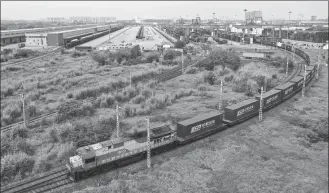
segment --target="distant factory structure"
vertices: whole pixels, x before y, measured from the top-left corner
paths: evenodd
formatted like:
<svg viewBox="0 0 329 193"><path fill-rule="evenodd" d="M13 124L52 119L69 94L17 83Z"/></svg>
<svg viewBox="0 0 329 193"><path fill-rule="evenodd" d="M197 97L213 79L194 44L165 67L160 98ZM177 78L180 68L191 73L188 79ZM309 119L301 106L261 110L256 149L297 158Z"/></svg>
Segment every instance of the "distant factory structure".
<svg viewBox="0 0 329 193"><path fill-rule="evenodd" d="M91 23L112 23L116 22L116 17L98 17L80 16L73 16L68 18L60 17L47 17L46 20L47 21L55 23Z"/></svg>
<svg viewBox="0 0 329 193"><path fill-rule="evenodd" d="M262 12L260 11L253 11L249 12L246 12L245 15L245 20L247 25L249 24L253 25L257 24L258 25L262 25L263 20L262 16Z"/></svg>
<svg viewBox="0 0 329 193"><path fill-rule="evenodd" d="M95 34L100 32L107 31L111 28L108 24L104 26L95 26L91 27L74 29L68 30L51 32L41 33L35 33L25 34L26 38L26 46L39 46L43 47L48 46L61 46L72 40L76 39L80 39L85 36Z"/></svg>
<svg viewBox="0 0 329 193"><path fill-rule="evenodd" d="M317 17L315 16L311 16L311 21L316 21L317 19Z"/></svg>

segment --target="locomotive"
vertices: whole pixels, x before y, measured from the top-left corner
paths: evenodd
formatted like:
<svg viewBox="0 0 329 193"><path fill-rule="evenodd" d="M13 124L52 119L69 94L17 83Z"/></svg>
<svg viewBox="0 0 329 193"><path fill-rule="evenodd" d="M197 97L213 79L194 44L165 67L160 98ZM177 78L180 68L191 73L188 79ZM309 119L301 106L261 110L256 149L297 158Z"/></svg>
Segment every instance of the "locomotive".
<svg viewBox="0 0 329 193"><path fill-rule="evenodd" d="M151 155L157 154L215 133L251 118L255 116L259 113L260 103L260 96L255 96L255 99L250 99L225 107L223 113L217 112L213 112L206 114L199 115L190 119L176 123L176 130L167 125L150 129L150 141ZM138 161L145 158L148 146L147 140L145 136L128 141L118 138L113 140L109 140L76 149L76 155L69 158L68 163L66 164L69 178L73 181L77 181L93 174L117 168L124 165ZM301 90L304 82L304 71L288 82L278 86L269 91L264 93L263 98L263 111L266 111L288 99ZM305 84L309 83L315 75L315 66L310 66L310 59L308 55L301 50L297 49L292 50L292 46L281 44L280 48L292 51L306 60L306 64L309 65L306 69L306 80ZM277 46L275 42L263 42L268 45Z"/></svg>

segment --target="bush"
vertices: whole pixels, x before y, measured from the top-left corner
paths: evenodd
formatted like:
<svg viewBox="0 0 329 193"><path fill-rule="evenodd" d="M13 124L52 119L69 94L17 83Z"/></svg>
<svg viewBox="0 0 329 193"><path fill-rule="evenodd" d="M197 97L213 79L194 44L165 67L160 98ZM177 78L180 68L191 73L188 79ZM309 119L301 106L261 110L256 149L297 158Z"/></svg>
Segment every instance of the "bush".
<svg viewBox="0 0 329 193"><path fill-rule="evenodd" d="M197 68L193 67L189 68L186 72L188 74L196 74L197 70Z"/></svg>
<svg viewBox="0 0 329 193"><path fill-rule="evenodd" d="M24 126L23 125L20 125L13 127L11 131L11 139L13 140L17 138L17 137L22 138L28 138L29 134L29 133L28 129Z"/></svg>
<svg viewBox="0 0 329 193"><path fill-rule="evenodd" d="M200 91L207 91L207 87L203 85L201 86L199 86L198 89Z"/></svg>
<svg viewBox="0 0 329 193"><path fill-rule="evenodd" d="M60 104L58 108L58 112L56 117L56 121L59 122L75 117L89 116L94 115L92 114L96 111L93 108L92 102L91 104L90 102L82 103L82 102L70 99L70 100L65 101L61 104Z"/></svg>
<svg viewBox="0 0 329 193"><path fill-rule="evenodd" d="M71 52L71 57L76 58L81 56L85 56L87 54L85 52L75 51L74 50L72 54Z"/></svg>
<svg viewBox="0 0 329 193"><path fill-rule="evenodd" d="M115 100L114 95L113 97L110 93L109 95L103 94L104 95L100 96L100 108L108 108L112 106L115 102Z"/></svg>
<svg viewBox="0 0 329 193"><path fill-rule="evenodd" d="M214 85L214 83L216 79L216 78L213 72L209 72L205 74L204 77L204 81L210 84L210 85Z"/></svg>
<svg viewBox="0 0 329 193"><path fill-rule="evenodd" d="M277 74L273 74L272 77L273 79L277 79Z"/></svg>
<svg viewBox="0 0 329 193"><path fill-rule="evenodd" d="M147 56L147 61L148 63L152 63L154 61L159 61L159 54L155 53L152 53Z"/></svg>
<svg viewBox="0 0 329 193"><path fill-rule="evenodd" d="M3 98L8 96L12 96L14 92L14 89L10 87L8 87L2 90L1 88L1 95Z"/></svg>
<svg viewBox="0 0 329 193"><path fill-rule="evenodd" d="M73 94L71 93L67 93L67 98L69 99L73 98Z"/></svg>
<svg viewBox="0 0 329 193"><path fill-rule="evenodd" d="M28 105L27 108L28 117L31 118L29 117L33 117L37 115L37 111L35 103L32 103Z"/></svg>
<svg viewBox="0 0 329 193"><path fill-rule="evenodd" d="M140 95L136 96L135 98L133 98L132 102L135 104L139 104L145 101L146 99L146 97L142 95Z"/></svg>
<svg viewBox="0 0 329 193"><path fill-rule="evenodd" d="M152 95L152 90L150 89L145 89L144 91L143 89L141 93L143 97L148 98Z"/></svg>
<svg viewBox="0 0 329 193"><path fill-rule="evenodd" d="M99 66L110 65L111 65L114 60L114 58L111 58L111 55L106 53L107 52L92 52L92 54L91 55L93 60L98 63Z"/></svg>
<svg viewBox="0 0 329 193"><path fill-rule="evenodd" d="M2 182L13 179L13 177L20 173L25 176L25 173L30 172L34 169L35 160L31 157L24 153L20 152L21 153L5 155L1 160L1 180Z"/></svg>
<svg viewBox="0 0 329 193"><path fill-rule="evenodd" d="M22 152L26 153L27 155L32 156L35 154L36 148L37 147L35 147L26 141L26 139L22 140L20 140L17 144L17 149Z"/></svg>
<svg viewBox="0 0 329 193"><path fill-rule="evenodd" d="M68 54L70 53L63 48L61 48L60 51L61 55Z"/></svg>
<svg viewBox="0 0 329 193"><path fill-rule="evenodd" d="M15 52L14 57L15 59L24 58L35 56L41 55L40 54L40 52L34 50L28 49L18 49L16 53Z"/></svg>
<svg viewBox="0 0 329 193"><path fill-rule="evenodd" d="M169 50L166 51L164 55L164 60L172 60L176 58L177 56L181 56L181 52L169 49Z"/></svg>
<svg viewBox="0 0 329 193"><path fill-rule="evenodd" d="M182 40L177 40L175 43L175 48L181 48L185 47L185 42L181 41Z"/></svg>
<svg viewBox="0 0 329 193"><path fill-rule="evenodd" d="M225 82L229 82L233 80L234 76L232 75L228 76L225 76L224 80Z"/></svg>
<svg viewBox="0 0 329 193"><path fill-rule="evenodd" d="M6 118L3 120L7 123L5 124L10 124L14 122L14 121L22 116L22 103L10 103L9 105L4 108L3 113L3 118Z"/></svg>

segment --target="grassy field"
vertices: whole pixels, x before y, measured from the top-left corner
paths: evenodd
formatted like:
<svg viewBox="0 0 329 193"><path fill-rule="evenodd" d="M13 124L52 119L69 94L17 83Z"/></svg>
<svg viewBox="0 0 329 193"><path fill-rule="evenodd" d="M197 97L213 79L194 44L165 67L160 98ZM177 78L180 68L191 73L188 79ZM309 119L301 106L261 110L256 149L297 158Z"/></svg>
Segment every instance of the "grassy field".
<svg viewBox="0 0 329 193"><path fill-rule="evenodd" d="M265 113L263 122L259 123L257 117L251 120L219 133L180 148L174 151L152 157L152 169L145 169L147 162L143 161L112 172L105 173L83 181L72 186L60 189L56 192L94 193L111 192L207 192L290 192L316 192L323 193L328 192L328 95L328 68L322 68L319 81L315 81L306 94L305 98L301 98L300 93L290 99L280 106Z"/></svg>
<svg viewBox="0 0 329 193"><path fill-rule="evenodd" d="M30 126L28 130L20 127L16 128L7 135L2 135L1 149L2 177L2 183L20 179L30 175L47 171L64 164L65 160L79 147L111 138L116 124L115 116L115 104L119 103L122 108L121 113L122 122L121 127L123 137L129 137L135 130L144 129L138 123L136 127L137 118L146 115L151 117L152 126L167 123L171 124L175 121L189 118L197 114L217 109L220 81L224 80L224 91L223 95L224 105L233 104L257 94L256 86L262 83L260 75L264 74L266 64L259 62L242 62L238 70L233 70L216 66L212 73L200 65L187 70L185 74L167 82L157 85L151 80L134 85L129 89L129 72L133 72L133 82L137 83L172 66L161 66L158 62L146 63L129 66L123 66L116 63L109 65L99 66L89 54L75 57L71 54L57 54L50 60L31 63L4 69L1 73L1 91L2 95L1 106L2 122L16 121L22 119L21 105L18 94L23 91L26 95L30 115L37 115L56 108L65 101L72 101L80 106L75 109L67 109L63 107L56 123L46 120ZM284 79L284 73L280 72L280 68L273 66L268 68L268 78L273 87L278 84ZM115 86L122 87L128 86L121 92L116 92ZM81 102L90 97L96 97L94 102ZM198 56L193 56L190 60L185 57L185 62L191 62ZM249 89L248 92L240 88L245 86ZM244 86L245 78L250 79ZM180 57L173 60L180 61ZM23 163L24 167L20 167Z"/></svg>

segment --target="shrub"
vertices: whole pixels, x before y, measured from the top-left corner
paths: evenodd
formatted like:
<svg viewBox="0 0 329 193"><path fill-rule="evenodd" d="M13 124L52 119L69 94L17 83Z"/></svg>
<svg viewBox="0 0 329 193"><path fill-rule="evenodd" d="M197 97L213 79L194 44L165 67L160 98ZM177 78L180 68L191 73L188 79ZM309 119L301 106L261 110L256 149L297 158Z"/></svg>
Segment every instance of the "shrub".
<svg viewBox="0 0 329 193"><path fill-rule="evenodd" d="M28 129L24 126L23 125L19 125L14 127L13 127L11 131L11 138L12 140L18 137L21 138L28 138L29 134L29 133Z"/></svg>
<svg viewBox="0 0 329 193"><path fill-rule="evenodd" d="M100 98L100 108L106 108L110 107L115 103L115 99L114 96L110 95L112 94L107 95L103 94Z"/></svg>
<svg viewBox="0 0 329 193"><path fill-rule="evenodd" d="M273 74L272 77L273 79L277 79L277 74Z"/></svg>
<svg viewBox="0 0 329 193"><path fill-rule="evenodd" d="M203 85L201 86L199 86L198 89L200 91L207 91L207 87Z"/></svg>
<svg viewBox="0 0 329 193"><path fill-rule="evenodd" d="M210 85L214 85L215 79L216 79L214 73L213 72L209 72L205 74L204 77L204 81L210 84Z"/></svg>
<svg viewBox="0 0 329 193"><path fill-rule="evenodd" d="M9 105L4 108L3 113L3 117L7 117L6 124L10 124L16 120L17 118L21 117L22 113L22 103L10 103Z"/></svg>
<svg viewBox="0 0 329 193"><path fill-rule="evenodd" d="M19 173L23 174L23 176L26 172L30 172L33 170L35 162L35 160L31 157L24 153L20 152L20 153L6 155L2 158L1 159L1 181L3 182L9 180L10 180Z"/></svg>
<svg viewBox="0 0 329 193"><path fill-rule="evenodd" d="M141 93L143 97L148 98L152 95L152 90L150 89L145 89L144 91L143 89Z"/></svg>
<svg viewBox="0 0 329 193"><path fill-rule="evenodd" d="M130 51L131 51L131 53L130 57L133 59L138 57L141 56L141 50L139 45L134 45L136 46L132 47Z"/></svg>
<svg viewBox="0 0 329 193"><path fill-rule="evenodd" d="M233 80L234 76L232 75L228 76L225 76L224 80L225 82L229 82Z"/></svg>
<svg viewBox="0 0 329 193"><path fill-rule="evenodd" d="M106 54L105 52L93 52L91 55L93 60L98 63L99 66L110 65L111 65L114 60L114 58L112 58L111 59L110 54Z"/></svg>
<svg viewBox="0 0 329 193"><path fill-rule="evenodd" d="M132 102L135 104L139 104L145 101L146 99L146 97L142 95L140 95L136 96L135 98L133 98Z"/></svg>
<svg viewBox="0 0 329 193"><path fill-rule="evenodd" d="M85 56L87 54L85 52L75 51L74 50L71 54L71 57L76 58L81 56Z"/></svg>
<svg viewBox="0 0 329 193"><path fill-rule="evenodd" d="M51 137L51 142L55 143L59 141L58 133L57 129L53 128L52 128L49 133L50 139Z"/></svg>
<svg viewBox="0 0 329 193"><path fill-rule="evenodd" d="M185 47L185 42L180 40L177 40L175 43L175 48L181 48Z"/></svg>
<svg viewBox="0 0 329 193"><path fill-rule="evenodd" d="M56 121L59 122L75 117L90 116L95 112L95 111L91 102L82 103L82 102L70 99L70 100L65 101L59 105L58 110L57 116L56 117Z"/></svg>
<svg viewBox="0 0 329 193"><path fill-rule="evenodd" d="M159 61L159 54L157 53L151 53L146 57L148 58L146 58L148 63L152 63L154 61Z"/></svg>
<svg viewBox="0 0 329 193"><path fill-rule="evenodd" d="M54 65L55 64L57 63L53 61L49 62Z"/></svg>
<svg viewBox="0 0 329 193"><path fill-rule="evenodd" d="M14 92L14 88L8 87L2 90L1 88L1 96L3 97L12 96Z"/></svg>
<svg viewBox="0 0 329 193"><path fill-rule="evenodd" d="M67 93L67 95L66 95L68 99L69 99L73 98L73 94L71 93Z"/></svg>
<svg viewBox="0 0 329 193"><path fill-rule="evenodd" d="M28 105L27 108L28 117L33 117L37 115L37 111L35 103L32 103Z"/></svg>
<svg viewBox="0 0 329 193"><path fill-rule="evenodd" d="M36 148L37 147L35 147L26 141L26 139L18 141L17 145L17 149L22 152L26 153L27 155L32 156L35 154Z"/></svg>
<svg viewBox="0 0 329 193"><path fill-rule="evenodd" d="M193 67L189 68L186 72L188 74L195 74L197 72L197 68Z"/></svg>
<svg viewBox="0 0 329 193"><path fill-rule="evenodd" d="M130 107L129 104L128 104L124 106L124 113L125 117L131 117L135 115L136 113L136 109Z"/></svg>
<svg viewBox="0 0 329 193"><path fill-rule="evenodd" d="M23 58L31 57L32 56L36 56L40 55L40 52L34 50L28 49L18 49L16 53L15 53L13 57L16 59Z"/></svg>

